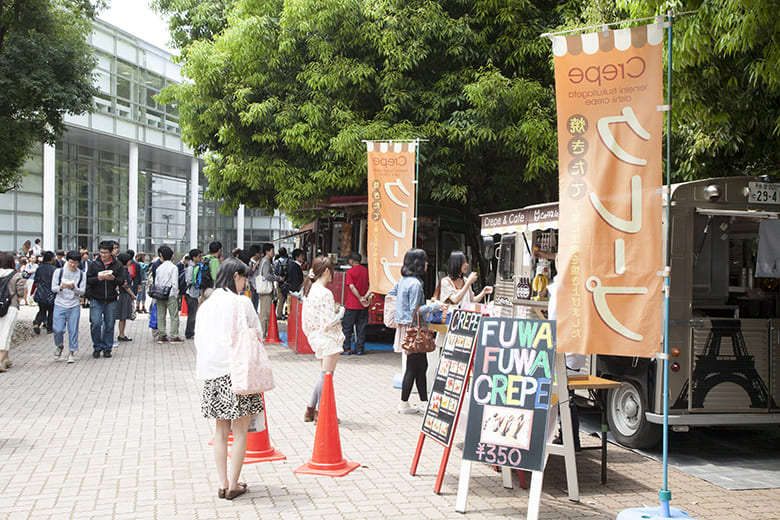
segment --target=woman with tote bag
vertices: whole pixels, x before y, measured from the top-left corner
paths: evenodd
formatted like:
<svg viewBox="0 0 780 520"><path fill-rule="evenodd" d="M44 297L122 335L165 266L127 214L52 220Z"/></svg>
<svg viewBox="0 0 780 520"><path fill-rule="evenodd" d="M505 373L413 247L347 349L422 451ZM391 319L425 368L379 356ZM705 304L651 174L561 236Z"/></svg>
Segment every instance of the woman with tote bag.
<svg viewBox="0 0 780 520"><path fill-rule="evenodd" d="M203 417L216 419L214 446L215 456L220 485L218 497L232 500L248 490L246 483L238 482L246 450L247 434L252 415L263 411L263 396L261 392L247 394L243 392L237 393L235 381L230 377L235 372L245 379L246 371L235 358L235 351L246 352L246 348L237 348L236 341L240 337L244 342L251 339L262 346L259 320L250 299L241 295L247 281L248 266L236 258L228 258L221 264L216 277L214 291L198 310L198 319L195 325L195 343L197 351L197 376L204 381L201 404ZM227 446L228 436L232 430L233 437L230 474L227 467L228 451Z"/></svg>

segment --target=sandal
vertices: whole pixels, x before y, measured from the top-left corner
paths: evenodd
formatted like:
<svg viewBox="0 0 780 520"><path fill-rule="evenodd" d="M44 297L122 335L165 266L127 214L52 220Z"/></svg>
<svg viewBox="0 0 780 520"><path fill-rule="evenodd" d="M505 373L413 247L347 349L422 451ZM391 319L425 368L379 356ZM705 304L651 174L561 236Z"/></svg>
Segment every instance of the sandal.
<svg viewBox="0 0 780 520"><path fill-rule="evenodd" d="M222 499L226 498L227 488L219 488L218 491L218 498ZM243 482L239 482L237 485L242 489L246 490L247 488L247 484Z"/></svg>
<svg viewBox="0 0 780 520"><path fill-rule="evenodd" d="M239 488L234 490L225 490L225 499L232 500L237 497L247 492L249 487L244 483L238 483Z"/></svg>

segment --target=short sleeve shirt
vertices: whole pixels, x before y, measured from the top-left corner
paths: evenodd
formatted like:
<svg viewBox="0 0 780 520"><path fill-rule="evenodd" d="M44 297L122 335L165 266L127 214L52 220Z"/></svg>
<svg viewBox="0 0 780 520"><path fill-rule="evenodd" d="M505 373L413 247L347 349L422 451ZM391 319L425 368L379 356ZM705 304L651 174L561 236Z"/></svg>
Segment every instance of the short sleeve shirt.
<svg viewBox="0 0 780 520"><path fill-rule="evenodd" d="M362 265L355 265L346 272L345 283L346 287L345 289L346 297L345 308L350 309L363 309L364 307L348 287L353 284L357 290L361 295L367 293L369 284L368 271L366 267Z"/></svg>

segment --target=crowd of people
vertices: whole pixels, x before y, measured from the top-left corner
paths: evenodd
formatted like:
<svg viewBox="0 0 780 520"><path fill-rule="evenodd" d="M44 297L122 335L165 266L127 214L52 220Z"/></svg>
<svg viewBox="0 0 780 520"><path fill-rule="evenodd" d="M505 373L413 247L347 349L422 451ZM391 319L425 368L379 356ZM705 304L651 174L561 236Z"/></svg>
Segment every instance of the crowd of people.
<svg viewBox="0 0 780 520"><path fill-rule="evenodd" d="M54 357L59 360L64 352L66 331L68 335L68 363L74 363L79 349L78 327L82 307L88 308L93 358L109 358L120 342L133 341L126 333L126 321L148 311L156 343L181 343L186 339L194 339L197 352L197 376L204 380L201 398L203 416L216 420L215 455L220 483L218 497L232 499L246 492L247 485L238 481L251 414L263 412L262 394L236 395L231 388L229 354L235 328L240 324L254 331L261 342L267 331L274 300L278 319L285 319L285 303L292 292L302 300L301 326L322 368L304 413L304 422L316 422L325 374L334 372L340 355L363 355L365 348L365 334L371 297L368 272L359 254L350 253L344 283L344 305L337 304L329 287L337 269L330 256L315 257L307 271L305 251L295 248L289 256L283 247L277 256L271 243L233 250L225 259L220 241L211 242L205 254L196 247L174 264L174 251L167 245L158 247L156 258L129 250L120 254L117 241L101 241L93 258L87 251L42 251L38 240L25 243L16 255L0 252L0 373L12 366L9 356L10 338L20 305L31 296L38 306L32 330L39 335L42 328L53 334ZM493 291L488 286L475 296L472 286L476 280L463 253L452 252L446 277L441 280L433 299L426 303L423 280L428 267L427 252L414 248L405 253L401 278L389 293L396 297L394 351L403 352L405 370L398 413L413 413L419 410L408 402L414 384L423 403L427 400L427 353L405 353L400 345L408 327L414 324L417 315L426 327L428 313L464 303L478 302ZM183 340L180 333L179 314L183 304L188 311ZM229 432L233 433L232 468L228 473L227 442Z"/></svg>

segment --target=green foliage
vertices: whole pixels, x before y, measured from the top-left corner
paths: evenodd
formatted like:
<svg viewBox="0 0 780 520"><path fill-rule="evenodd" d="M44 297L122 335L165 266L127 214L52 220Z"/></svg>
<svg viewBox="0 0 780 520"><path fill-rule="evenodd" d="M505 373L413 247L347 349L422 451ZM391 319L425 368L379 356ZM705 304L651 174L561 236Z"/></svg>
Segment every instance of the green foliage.
<svg viewBox="0 0 780 520"><path fill-rule="evenodd" d="M681 180L728 175L758 175L768 173L778 174L780 162L780 22L777 0L720 0L654 1L624 0L620 5L636 16L646 16L656 13L697 11L692 15L675 18L673 41L673 124L672 147L676 180Z"/></svg>
<svg viewBox="0 0 780 520"><path fill-rule="evenodd" d="M216 36L192 42L185 51L184 75L193 81L165 89L161 102L179 104L184 140L207 157L208 196L224 199L228 209L242 203L296 213L329 196L367 193L365 139L421 139L420 199L463 209L467 216L554 198L557 194L557 148L552 65L549 41L539 36L562 23L571 5L553 1L379 0L238 0L227 15L228 26Z"/></svg>
<svg viewBox="0 0 780 520"><path fill-rule="evenodd" d="M211 40L227 26L227 12L237 2L233 0L153 0L152 7L157 11L169 16L169 27L174 47L184 49L190 44L199 40Z"/></svg>
<svg viewBox="0 0 780 520"><path fill-rule="evenodd" d="M96 91L92 84L92 71L94 64L87 38L91 30L91 21L98 6L86 0L0 0L0 193L19 186L23 175L21 169L34 146L41 142L53 143L65 129L61 119L64 114L78 114L90 109L93 95Z"/></svg>

